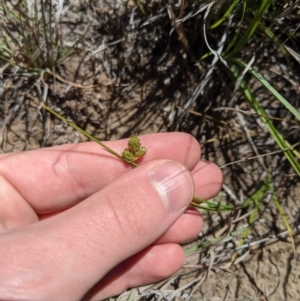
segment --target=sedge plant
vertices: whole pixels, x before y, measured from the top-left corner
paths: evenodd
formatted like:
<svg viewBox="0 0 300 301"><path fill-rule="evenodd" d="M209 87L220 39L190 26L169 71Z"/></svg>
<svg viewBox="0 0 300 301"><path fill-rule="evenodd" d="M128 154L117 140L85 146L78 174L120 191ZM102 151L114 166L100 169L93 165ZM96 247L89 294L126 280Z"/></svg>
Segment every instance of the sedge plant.
<svg viewBox="0 0 300 301"><path fill-rule="evenodd" d="M287 47L281 39L275 36L273 24L279 21L274 18L274 23L272 23L268 14L276 5L275 1L269 0L258 1L244 0L240 1L232 0L228 1L198 1L202 6L192 14L183 10L189 5L187 1L180 1L180 14L177 14L175 2L169 1L168 11L171 16L174 33L178 35L180 41L190 56L189 37L185 28L185 21L203 12L203 32L208 51L200 56L194 64L200 68L207 63L211 66L203 80L199 85L200 89L198 95L206 89L207 83L212 82L212 75L216 70L225 77L230 79L236 90L240 90L246 100L265 126L297 175L300 175L299 158L299 153L272 123L271 118L252 90L249 84L249 76L262 85L267 93L279 102L299 121L299 113L268 81L259 70L255 60L247 56L251 49L249 43L258 37L262 36L273 43L279 51L289 67L293 70L292 59ZM59 18L64 1L58 1L61 5L55 12L46 0L39 1L33 0L12 2L0 0L0 64L6 64L40 75L47 73L61 81L67 84L73 85L61 79L56 72L56 67L74 52L79 41L83 39L88 29L84 33L71 47L65 47L59 29ZM204 200L194 195L191 205L202 210L218 212L233 212L244 208L251 207L252 211L248 219L247 226L242 233L238 246L242 245L246 240L253 225L258 217L258 210L267 194L269 193L288 230L295 251L292 233L288 221L272 185L272 178L268 173L259 188L242 203L238 205L224 204L218 201ZM97 143L107 151L119 159L129 164L134 168L138 166L138 160L147 154L147 146L141 145L138 136L132 136L128 141L128 145L121 154L109 148L103 143L43 103L44 108L61 120L65 122L91 140ZM153 1L134 1L141 14L145 15L153 9L145 4ZM294 44L297 45L297 34L284 29ZM186 112L197 99L196 95L182 107ZM222 237L205 245L200 246L204 247L219 242ZM213 40L217 40L221 36L220 42L215 45L208 44ZM72 85L78 88L84 88L81 86ZM214 39L209 39L210 34Z"/></svg>
<svg viewBox="0 0 300 301"><path fill-rule="evenodd" d="M26 74L30 74L41 77L46 74L57 77L56 68L75 52L78 45L84 38L88 32L89 26L71 46L67 45L63 39L60 26L60 21L65 5L64 0L60 1L55 4L51 1L47 0L8 1L4 0L0 0L0 66L10 66Z"/></svg>
<svg viewBox="0 0 300 301"><path fill-rule="evenodd" d="M276 195L272 186L271 177L267 176L262 186L251 196L243 203L238 205L228 205L218 202L205 200L194 195L190 205L202 210L220 212L224 212L228 211L231 212L252 206L254 207L249 220L248 227L243 232L240 240L238 246L240 246L244 243L247 236L252 225L256 221L259 206L267 193L271 191L272 197L277 209L282 217L284 223L287 229L291 239L294 252L296 251L292 231L284 212ZM82 129L73 122L64 117L60 114L43 103L40 105L49 112L91 140L97 143L105 150L119 159L127 163L133 168L139 167L137 161L147 154L147 147L142 145L138 136L137 135L133 135L128 139L127 148L120 154L109 147L104 143ZM224 237L220 237L213 243L217 243ZM227 230L231 230L229 226ZM226 233L226 235L230 233Z"/></svg>
<svg viewBox="0 0 300 301"><path fill-rule="evenodd" d="M140 141L139 137L137 135L133 135L128 139L127 148L125 148L121 154L118 153L93 136L82 129L73 122L64 117L53 109L43 103L40 105L49 112L79 132L92 141L97 143L105 150L119 159L127 163L134 168L138 167L137 161L141 158L146 155L147 151L147 147L143 146ZM221 212L244 208L249 207L253 203L255 203L255 199L251 198L239 206L229 205L225 205L218 202L208 201L198 197L194 196L191 202L192 206L209 211L216 211ZM265 185L262 187L266 187Z"/></svg>

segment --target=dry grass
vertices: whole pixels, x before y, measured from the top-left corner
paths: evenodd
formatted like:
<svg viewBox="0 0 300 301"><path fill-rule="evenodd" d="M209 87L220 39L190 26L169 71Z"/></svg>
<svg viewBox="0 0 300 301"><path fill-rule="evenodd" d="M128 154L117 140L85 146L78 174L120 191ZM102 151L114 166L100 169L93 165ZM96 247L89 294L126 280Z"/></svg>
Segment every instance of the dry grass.
<svg viewBox="0 0 300 301"><path fill-rule="evenodd" d="M41 101L54 108L100 140L115 139L143 133L177 130L192 133L202 145L203 157L213 161L221 166L236 161L241 161L224 167L225 188L215 201L238 206L252 196L255 200L252 210L241 209L226 213L205 213L206 226L198 239L185 247L188 253L185 267L176 275L164 282L125 293L119 300L172 300L176 297L182 300L243 300L267 300L273 296L277 300L289 300L294 274L292 249L286 229L273 201L276 194L294 232L296 248L299 248L299 177L275 141L256 109L251 106L239 88L234 94L235 84L228 67L237 66L241 75L245 69L235 63L237 59L247 64L253 60L252 67L266 78L295 109L299 111L299 14L298 1L272 1L266 13L258 24L252 23L256 16L253 12L263 1L240 1L230 12L230 5L235 1L180 1L128 1L74 1L70 3L59 1L18 2L0 1L1 26L0 33L0 80L1 152L29 149L82 140L80 135L39 108ZM242 79L282 138L291 145L299 143L299 120L275 96L250 74L246 72ZM241 37L247 34L252 25L254 32L243 45ZM299 145L291 153L299 164ZM260 259L273 276L269 281L266 273ZM267 288L260 287L260 276L265 279ZM249 260L258 272L251 275ZM272 269L279 264L278 275ZM20 29L20 19L26 34ZM251 228L250 234L246 230L250 222ZM241 281L245 281L249 287L244 287ZM287 262L286 269L279 265ZM282 253L283 259L275 260ZM262 259L264 252L269 254Z"/></svg>

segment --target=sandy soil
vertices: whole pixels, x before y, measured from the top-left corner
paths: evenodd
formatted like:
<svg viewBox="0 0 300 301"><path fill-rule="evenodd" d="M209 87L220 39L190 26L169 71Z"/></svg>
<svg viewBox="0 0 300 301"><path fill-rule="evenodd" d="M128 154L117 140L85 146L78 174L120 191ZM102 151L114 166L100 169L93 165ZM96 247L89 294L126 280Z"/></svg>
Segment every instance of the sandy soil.
<svg viewBox="0 0 300 301"><path fill-rule="evenodd" d="M1 152L20 151L70 142L76 143L87 139L39 108L39 100L46 94L46 103L74 121L78 125L101 140L117 139L137 134L177 130L192 133L199 141L203 150L203 158L211 160L220 165L254 156L253 143L261 155L278 149L265 127L257 116L225 108L229 107L252 113L251 108L238 93L232 98L232 85L217 73L191 107L197 114L189 112L183 115L181 109L191 98L205 72L195 65L191 54L178 40L176 33L172 32L167 11L163 8L157 18L141 15L132 3L103 1L74 1L62 15L61 26L65 44L72 44L90 24L89 30L83 41L77 45L75 54L56 67L55 73L65 80L82 85L95 85L87 90L66 83L54 76L46 76L43 82L34 77L5 75L0 87L1 141ZM232 235L213 246L201 249L195 254L187 256L186 265L179 274L161 283L129 291L120 296L118 300L126 300L130 294L137 300L259 300L300 300L300 261L299 250L300 189L299 180L282 154L278 153L270 156L238 163L224 167L225 186L217 200L229 203L243 202L263 185L266 173L272 175L273 185L294 232L297 254L293 253L291 243L281 219L269 194L263 198L255 223L242 248L236 251L244 227L247 223L247 212L242 210L232 217L237 221L230 226ZM283 120L273 121L291 144L299 141L299 126L279 104L263 92L256 82L250 83L251 87L258 93L261 103L268 108L268 113ZM206 226L198 239L184 247L188 249L207 242L213 242L215 236L226 232L228 214L205 213ZM278 87L283 87L287 99L295 99L294 105L299 104L292 88L286 88L274 73L268 75ZM189 40L192 46L197 44L199 53L205 47L199 35ZM6 75L13 70L6 68Z"/></svg>

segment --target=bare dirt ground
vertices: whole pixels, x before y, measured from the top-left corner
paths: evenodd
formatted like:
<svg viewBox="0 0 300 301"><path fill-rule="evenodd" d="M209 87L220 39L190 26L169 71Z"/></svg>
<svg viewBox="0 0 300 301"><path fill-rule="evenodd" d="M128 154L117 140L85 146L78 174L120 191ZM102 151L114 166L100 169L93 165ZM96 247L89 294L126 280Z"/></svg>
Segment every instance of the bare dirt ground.
<svg viewBox="0 0 300 301"><path fill-rule="evenodd" d="M117 1L89 1L79 0L68 3L61 21L61 33L65 38L64 43L72 45L89 26L86 36L76 47L75 52L62 63L56 66L55 75L45 75L42 81L38 77L15 72L8 67L3 73L0 83L1 152L21 151L65 143L77 143L86 139L52 116L40 109L39 103L41 99L85 130L101 140L120 139L136 134L171 131L183 131L195 135L202 147L202 157L213 161L220 165L255 156L254 146L260 155L279 150L264 125L240 95L231 96L234 85L217 70L207 85L189 108L194 111L184 113L180 108L187 104L205 75L206 64L202 69L196 66L193 58L206 50L200 28L202 18L200 14L186 24L191 49L197 49L192 53L184 48L172 26L165 6L157 9L155 15L143 16L131 2ZM131 296L133 300L238 300L242 301L285 300L300 300L300 238L299 233L300 209L300 181L281 152L258 159L248 160L224 167L225 186L217 199L224 203L236 204L243 202L263 185L266 173L272 176L272 184L293 230L297 254L293 253L289 236L270 194L266 193L259 210L258 216L243 246L238 249L238 243L249 216L245 210L241 210L231 216L233 220L230 231L226 232L229 213L204 213L206 225L198 239L184 248L202 246L197 252L187 255L186 265L177 275L161 283L129 291L120 296L118 300L126 300ZM292 144L299 142L299 126L274 98L269 95L255 82L249 81L250 85L270 115L277 119L273 121L284 137ZM268 72L268 79L299 109L299 97L293 87L287 86L283 78L276 73ZM278 67L272 58L261 57L258 50L257 58L273 69ZM216 237L224 235L224 239L213 246L205 247L205 243L214 241ZM93 85L93 88L79 88L65 81L83 85Z"/></svg>

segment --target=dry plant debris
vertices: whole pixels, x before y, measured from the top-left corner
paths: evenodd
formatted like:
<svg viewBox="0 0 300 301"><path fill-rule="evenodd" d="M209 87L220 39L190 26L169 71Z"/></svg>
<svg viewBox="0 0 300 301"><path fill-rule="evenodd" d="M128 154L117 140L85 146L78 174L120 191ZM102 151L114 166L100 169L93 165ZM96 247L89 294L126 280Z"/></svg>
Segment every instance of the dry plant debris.
<svg viewBox="0 0 300 301"><path fill-rule="evenodd" d="M192 133L202 145L203 157L223 166L225 182L223 191L215 201L233 205L238 209L231 213L205 213L205 226L198 239L185 246L187 256L185 265L180 272L164 282L129 291L116 299L123 300L294 300L299 294L299 255L293 253L288 233L273 201L274 193L284 210L293 232L297 252L299 252L299 210L300 194L299 177L284 154L289 150L299 166L299 120L259 81L250 72L252 68L261 75L299 112L299 1L168 1L164 0L110 1L83 0L73 1L41 0L34 10L35 1L0 1L0 88L1 152L7 152L81 141L85 139L62 122L47 114L39 105L44 102L100 140L129 137L133 132L138 134L176 130ZM261 117L270 120L284 141L289 143L283 153ZM265 112L260 114L245 98L248 90ZM251 210L239 209L239 205L255 195L257 203ZM238 71L236 78L229 72L234 64ZM19 15L23 21L24 33L18 23ZM236 82L245 86L241 91ZM250 223L250 232L245 235ZM239 163L227 165L235 161Z"/></svg>

